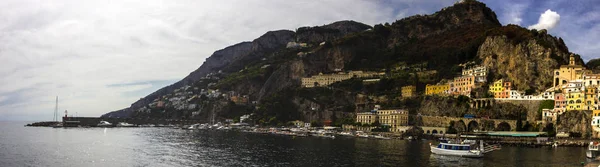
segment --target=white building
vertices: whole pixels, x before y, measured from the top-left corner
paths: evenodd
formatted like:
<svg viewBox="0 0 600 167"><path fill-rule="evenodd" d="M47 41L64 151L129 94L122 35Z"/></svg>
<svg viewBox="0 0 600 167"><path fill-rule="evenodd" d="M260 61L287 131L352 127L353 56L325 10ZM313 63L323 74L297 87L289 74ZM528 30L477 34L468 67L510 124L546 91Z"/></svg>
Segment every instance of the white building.
<svg viewBox="0 0 600 167"><path fill-rule="evenodd" d="M465 69L463 69L462 74L462 76L475 76L475 82L487 82L487 78L488 70L485 66L476 66L471 68Z"/></svg>
<svg viewBox="0 0 600 167"><path fill-rule="evenodd" d="M542 121L544 122L551 123L555 122L557 117L557 113L552 109L543 109L542 112Z"/></svg>
<svg viewBox="0 0 600 167"><path fill-rule="evenodd" d="M600 127L600 116L594 116L592 117L592 121L591 123L592 127Z"/></svg>

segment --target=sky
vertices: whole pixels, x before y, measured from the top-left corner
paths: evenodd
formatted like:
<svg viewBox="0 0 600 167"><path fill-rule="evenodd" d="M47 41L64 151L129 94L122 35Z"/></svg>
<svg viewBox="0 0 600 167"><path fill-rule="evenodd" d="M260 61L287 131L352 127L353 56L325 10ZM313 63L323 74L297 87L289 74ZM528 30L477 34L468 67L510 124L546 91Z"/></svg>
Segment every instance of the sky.
<svg viewBox="0 0 600 167"><path fill-rule="evenodd" d="M341 20L353 20L371 25L393 21L416 14L430 14L456 2L455 0L324 0L302 1L260 0L237 0L207 1L185 0L56 0L52 1L38 0L1 0L0 8L0 120L52 120L56 96L60 97L58 106L61 116L66 109L69 115L84 116L99 116L107 112L125 108L140 98L160 88L178 81L200 66L214 51L243 41L251 41L268 31L284 29L294 30L299 27L322 25ZM511 0L501 1L481 0L495 11L502 25L515 24L532 29L548 29L550 34L563 38L570 50L581 55L586 60L600 57L596 53L600 53L600 4L591 0L555 0L533 1Z"/></svg>

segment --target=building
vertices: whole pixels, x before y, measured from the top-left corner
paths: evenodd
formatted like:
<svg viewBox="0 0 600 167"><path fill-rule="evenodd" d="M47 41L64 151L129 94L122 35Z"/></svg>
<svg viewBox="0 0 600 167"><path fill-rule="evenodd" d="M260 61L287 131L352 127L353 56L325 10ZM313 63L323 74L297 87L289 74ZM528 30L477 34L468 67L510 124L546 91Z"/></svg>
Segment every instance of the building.
<svg viewBox="0 0 600 167"><path fill-rule="evenodd" d="M595 110L599 109L598 106L598 100L599 102L598 96L597 94L598 90L597 86L593 85L588 85L585 90L585 94L584 109L587 110Z"/></svg>
<svg viewBox="0 0 600 167"><path fill-rule="evenodd" d="M503 80L501 79L499 80L498 80L492 83L489 87L489 92L493 94L493 95L497 95L495 94L502 92L503 88Z"/></svg>
<svg viewBox="0 0 600 167"><path fill-rule="evenodd" d="M510 82L505 81L502 79L499 80L495 81L489 88L489 92L493 94L495 99L496 98L507 99L507 98L516 99L521 98L524 94L515 90L512 90L512 83Z"/></svg>
<svg viewBox="0 0 600 167"><path fill-rule="evenodd" d="M416 86L403 86L405 87L401 87L401 93L402 97L406 98L411 97L417 96L416 95Z"/></svg>
<svg viewBox="0 0 600 167"><path fill-rule="evenodd" d="M450 86L449 84L441 84L433 85L427 84L426 87L426 91L425 95L445 95L449 92Z"/></svg>
<svg viewBox="0 0 600 167"><path fill-rule="evenodd" d="M353 78L353 77L360 78L366 78L373 77L381 75L384 75L384 73L371 72L355 71L351 71L347 73L343 72L341 72L330 74L325 74L319 73L319 75L312 76L307 78L302 78L302 87L320 87L329 85L334 83Z"/></svg>
<svg viewBox="0 0 600 167"><path fill-rule="evenodd" d="M554 110L559 114L561 114L565 112L566 111L567 103L565 95L562 93L556 93L555 96L554 100L555 102Z"/></svg>
<svg viewBox="0 0 600 167"><path fill-rule="evenodd" d="M584 93L581 91L574 91L570 92L565 94L565 95L567 102L567 106L566 111L577 110L581 110L583 109L584 99Z"/></svg>
<svg viewBox="0 0 600 167"><path fill-rule="evenodd" d="M485 66L476 66L471 68L465 69L462 70L462 75L465 76L475 76L475 82L484 83L482 82L487 82L487 78L488 70Z"/></svg>
<svg viewBox="0 0 600 167"><path fill-rule="evenodd" d="M592 86L596 86L596 87L600 86L600 74L594 74L588 71L583 74L583 81L584 87Z"/></svg>
<svg viewBox="0 0 600 167"><path fill-rule="evenodd" d="M574 80L583 79L582 77L585 69L586 68L580 65L576 65L574 56L572 54L569 59L569 64L567 65L562 65L559 69L555 69L554 72L554 77L553 85L556 87L569 83L569 82Z"/></svg>
<svg viewBox="0 0 600 167"><path fill-rule="evenodd" d="M453 81L450 83L449 88L450 86L450 90L449 92L453 95L462 95L471 97L470 96L471 92L475 86L475 76L471 76L473 75L469 76L465 76L455 77Z"/></svg>
<svg viewBox="0 0 600 167"><path fill-rule="evenodd" d="M357 113L356 120L358 123L365 124L372 124L376 122L377 120L377 114L373 112L363 112L361 113Z"/></svg>
<svg viewBox="0 0 600 167"><path fill-rule="evenodd" d="M295 126L299 128L302 127L304 127L305 123L305 122L298 120L292 122L294 125Z"/></svg>
<svg viewBox="0 0 600 167"><path fill-rule="evenodd" d="M230 99L232 101L236 104L248 104L248 96L246 95L242 96L231 96Z"/></svg>
<svg viewBox="0 0 600 167"><path fill-rule="evenodd" d="M542 121L546 123L555 123L556 119L558 114L552 109L543 109L542 112Z"/></svg>
<svg viewBox="0 0 600 167"><path fill-rule="evenodd" d="M404 110L378 110L377 113L379 120L379 121L381 125L385 125L390 127L390 132L400 132L400 127L404 126L408 126L408 111Z"/></svg>
<svg viewBox="0 0 600 167"><path fill-rule="evenodd" d="M593 110L592 113L592 117L593 115L591 123L592 127L600 127L600 110Z"/></svg>

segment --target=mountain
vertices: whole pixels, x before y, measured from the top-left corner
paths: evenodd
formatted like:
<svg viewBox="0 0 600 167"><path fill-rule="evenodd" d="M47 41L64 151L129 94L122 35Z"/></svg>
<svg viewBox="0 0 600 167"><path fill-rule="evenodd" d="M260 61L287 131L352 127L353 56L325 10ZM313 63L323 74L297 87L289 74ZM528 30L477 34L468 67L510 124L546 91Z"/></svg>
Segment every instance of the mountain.
<svg viewBox="0 0 600 167"><path fill-rule="evenodd" d="M423 110L424 105L436 103L425 98L399 98L401 86L416 85L418 93L422 93L426 84L434 84L448 80L460 74L462 68L474 65L485 65L490 71L489 80L502 79L512 81L516 88L531 93L538 93L550 87L552 82L552 70L567 63L570 53L563 41L542 31L530 30L514 25L502 26L497 19L496 14L483 3L470 0L455 4L430 15L411 16L394 22L370 26L354 21L342 21L320 26L299 28L295 31L283 30L269 32L250 42L243 42L215 52L196 70L179 82L161 89L137 101L128 108L105 114L103 117L177 118L206 120L216 114L217 119L233 118L252 113L255 123L277 125L293 120L301 120L317 123L326 120L338 123L351 121L355 112L368 111L375 103L390 108L406 108L412 113ZM300 78L325 73L332 73L341 70L385 71L386 75L376 84L363 84L361 80L353 79L333 84L332 89L322 88L300 88ZM437 113L453 116L476 110L456 108L453 113ZM458 103L465 100L442 100L451 103ZM429 73L418 71L413 68L426 69ZM583 64L582 60L577 56L579 64Z"/></svg>

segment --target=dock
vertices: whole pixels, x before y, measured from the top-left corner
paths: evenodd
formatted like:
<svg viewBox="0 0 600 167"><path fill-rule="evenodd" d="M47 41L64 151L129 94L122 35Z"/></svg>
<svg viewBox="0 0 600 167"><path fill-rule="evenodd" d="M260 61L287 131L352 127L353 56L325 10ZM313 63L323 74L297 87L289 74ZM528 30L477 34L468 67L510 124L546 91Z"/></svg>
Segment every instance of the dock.
<svg viewBox="0 0 600 167"><path fill-rule="evenodd" d="M63 127L96 127L100 121L107 121L111 123L115 126L120 122L125 122L130 124L139 125L170 125L168 124L177 125L188 125L193 124L200 123L200 120L171 119L164 119L142 118L112 118L90 117L62 117L62 122L53 121L37 122L25 125L27 126L40 127L49 127L58 123L62 123Z"/></svg>

